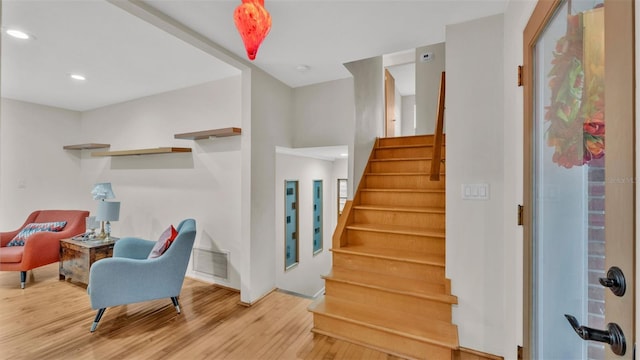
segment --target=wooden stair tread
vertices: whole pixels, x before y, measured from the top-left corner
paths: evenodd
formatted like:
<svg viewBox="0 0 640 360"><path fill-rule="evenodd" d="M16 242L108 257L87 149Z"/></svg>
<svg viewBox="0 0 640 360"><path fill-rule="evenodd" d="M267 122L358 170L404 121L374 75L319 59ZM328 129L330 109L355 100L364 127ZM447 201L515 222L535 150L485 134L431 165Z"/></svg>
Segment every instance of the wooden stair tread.
<svg viewBox="0 0 640 360"><path fill-rule="evenodd" d="M397 139L414 138L422 138L431 140L436 136L433 134L420 134L418 135L405 135L399 136L385 137L381 137L380 140L384 140L386 139L393 140ZM447 133L443 133L443 139L445 138L446 134Z"/></svg>
<svg viewBox="0 0 640 360"><path fill-rule="evenodd" d="M426 213L431 213L444 214L446 210L442 207L433 207L411 206L385 205L358 205L353 207L355 209L365 210L386 211L403 212Z"/></svg>
<svg viewBox="0 0 640 360"><path fill-rule="evenodd" d="M430 230L424 228L393 225L375 224L354 224L350 225L347 225L347 229L352 230L356 230L378 232L400 234L407 235L411 235L433 237L439 237L444 238L446 234L442 231Z"/></svg>
<svg viewBox="0 0 640 360"><path fill-rule="evenodd" d="M359 245L350 245L343 247L330 249L335 253L339 253L356 255L390 260L401 261L419 264L443 267L445 266L445 259L444 255L427 254L418 252L392 248L374 248L369 246Z"/></svg>
<svg viewBox="0 0 640 360"><path fill-rule="evenodd" d="M458 349L458 329L451 321L451 305L459 303L457 297L451 294L451 284L445 273L445 227L443 216L446 212L445 138L440 149L435 148L433 134L399 138L377 139L362 179L363 183L354 196L356 201L349 204L347 214L338 225L334 238L339 237L340 245L332 249L333 265L330 273L323 277L327 287L326 295L316 300L308 309L314 313L315 326L312 331L411 358L449 358L450 350ZM431 174L432 152L442 149L442 160L439 174ZM439 181L430 181L431 175L440 176Z"/></svg>
<svg viewBox="0 0 640 360"><path fill-rule="evenodd" d="M402 149L413 148L428 147L432 147L435 145L431 144L410 144L406 145L385 145L379 146L375 148L376 150L383 149L381 150L388 149Z"/></svg>
<svg viewBox="0 0 640 360"><path fill-rule="evenodd" d="M383 162L404 161L425 161L432 160L432 157L405 157L401 158L391 158L375 159L371 159L371 162ZM444 160L444 158L441 159Z"/></svg>
<svg viewBox="0 0 640 360"><path fill-rule="evenodd" d="M363 188L365 189L360 189L361 192L388 192L411 193L438 193L436 194L446 193L446 189L399 189L391 188L393 189L377 188Z"/></svg>
<svg viewBox="0 0 640 360"><path fill-rule="evenodd" d="M427 176L432 175L428 172L411 172L389 173L387 172L383 173L376 173L368 172L363 175L368 176ZM441 172L440 175L442 177L446 176L445 172Z"/></svg>
<svg viewBox="0 0 640 360"><path fill-rule="evenodd" d="M389 309L381 309L374 306L370 306L326 296L318 299L309 306L309 311L345 321L406 337L419 341L452 349L458 349L458 342L457 327L450 323L431 319L411 313L405 313Z"/></svg>
<svg viewBox="0 0 640 360"><path fill-rule="evenodd" d="M391 275L386 275L364 271L358 271L337 267L333 267L330 273L322 278L324 279L352 284L386 291L401 294L433 300L451 304L458 304L457 297L444 292L444 286L441 284L434 284L422 280L399 277Z"/></svg>

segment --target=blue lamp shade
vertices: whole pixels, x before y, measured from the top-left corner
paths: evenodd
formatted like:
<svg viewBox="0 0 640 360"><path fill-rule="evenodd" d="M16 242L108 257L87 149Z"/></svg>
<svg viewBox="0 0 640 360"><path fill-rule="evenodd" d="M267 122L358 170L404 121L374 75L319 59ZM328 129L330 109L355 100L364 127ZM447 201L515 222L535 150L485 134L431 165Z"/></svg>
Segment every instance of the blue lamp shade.
<svg viewBox="0 0 640 360"><path fill-rule="evenodd" d="M96 221L118 221L119 219L120 202L100 201L98 205L96 216Z"/></svg>
<svg viewBox="0 0 640 360"><path fill-rule="evenodd" d="M111 183L106 182L108 183L96 183L93 188L91 192L94 200L102 200L115 198L115 196L112 189L111 184Z"/></svg>

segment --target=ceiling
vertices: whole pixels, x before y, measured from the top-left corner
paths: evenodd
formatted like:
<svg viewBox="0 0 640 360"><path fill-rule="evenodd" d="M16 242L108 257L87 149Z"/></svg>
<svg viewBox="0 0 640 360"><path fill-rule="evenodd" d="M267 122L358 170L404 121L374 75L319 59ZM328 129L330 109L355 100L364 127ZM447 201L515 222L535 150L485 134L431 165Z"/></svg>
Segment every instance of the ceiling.
<svg viewBox="0 0 640 360"><path fill-rule="evenodd" d="M239 70L141 20L110 3L100 0L66 1L52 0L40 1L2 0L2 30L15 27L35 36L35 40L17 40L2 33L2 96L10 98L81 111L240 74ZM438 1L364 0L265 0L265 6L272 16L273 27L259 50L254 64L291 87L298 87L351 76L342 63L401 51L444 41L446 25L504 12L506 0L442 0ZM233 22L232 13L241 0L148 0L142 1L240 57L246 59L245 50ZM67 77L75 71L84 74L88 80L80 82ZM298 71L299 65L307 65L308 71Z"/></svg>

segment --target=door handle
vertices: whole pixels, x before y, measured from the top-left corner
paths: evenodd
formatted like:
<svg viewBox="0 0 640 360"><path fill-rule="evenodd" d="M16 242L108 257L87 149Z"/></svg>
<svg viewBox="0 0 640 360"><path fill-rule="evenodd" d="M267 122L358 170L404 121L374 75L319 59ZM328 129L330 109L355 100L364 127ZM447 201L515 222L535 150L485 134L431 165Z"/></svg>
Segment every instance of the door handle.
<svg viewBox="0 0 640 360"><path fill-rule="evenodd" d="M607 324L607 330L600 330L582 326L578 322L574 316L565 314L564 315L571 325L578 336L584 340L587 340L601 342L609 344L614 354L622 356L626 353L626 341L621 328L617 324L613 323Z"/></svg>
<svg viewBox="0 0 640 360"><path fill-rule="evenodd" d="M613 265L607 272L607 278L599 278L599 281L602 286L607 287L616 295L620 297L624 295L626 290L626 284L625 277L621 269Z"/></svg>

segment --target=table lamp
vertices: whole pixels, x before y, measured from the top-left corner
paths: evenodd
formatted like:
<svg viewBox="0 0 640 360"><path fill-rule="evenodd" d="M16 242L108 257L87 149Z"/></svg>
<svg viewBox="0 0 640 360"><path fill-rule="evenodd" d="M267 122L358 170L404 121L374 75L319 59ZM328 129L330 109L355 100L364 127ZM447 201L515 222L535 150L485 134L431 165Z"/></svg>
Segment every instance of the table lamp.
<svg viewBox="0 0 640 360"><path fill-rule="evenodd" d="M101 221L101 233L96 237L106 240L110 240L110 221L118 221L119 219L120 202L100 201L98 207L96 216L96 220Z"/></svg>

